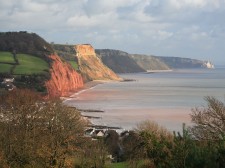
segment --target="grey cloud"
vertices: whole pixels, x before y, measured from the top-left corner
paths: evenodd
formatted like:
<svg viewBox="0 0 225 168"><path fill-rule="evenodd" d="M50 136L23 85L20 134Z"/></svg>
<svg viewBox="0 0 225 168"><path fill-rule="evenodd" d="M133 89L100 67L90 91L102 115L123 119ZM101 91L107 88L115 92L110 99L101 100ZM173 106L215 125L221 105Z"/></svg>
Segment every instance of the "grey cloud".
<svg viewBox="0 0 225 168"><path fill-rule="evenodd" d="M128 52L161 55L187 56L197 58L209 57L214 53L217 55L213 59L218 62L224 54L225 50L223 46L225 37L225 25L223 17L225 16L225 0L129 0L53 0L0 0L0 26L2 31L13 31L26 30L35 32L41 35L46 39L58 43L91 43L98 48L111 48L124 50Z"/></svg>

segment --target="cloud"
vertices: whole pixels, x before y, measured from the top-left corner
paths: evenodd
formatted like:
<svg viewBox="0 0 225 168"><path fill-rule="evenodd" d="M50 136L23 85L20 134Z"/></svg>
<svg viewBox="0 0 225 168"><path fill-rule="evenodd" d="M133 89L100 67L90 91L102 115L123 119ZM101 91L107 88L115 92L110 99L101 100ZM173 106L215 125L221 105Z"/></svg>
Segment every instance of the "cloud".
<svg viewBox="0 0 225 168"><path fill-rule="evenodd" d="M224 43L225 35L225 25L224 21L225 9L225 0L129 0L115 0L111 1L107 0L18 0L0 0L0 26L2 31L15 31L26 30L34 32L44 36L48 41L55 41L55 43L81 43L79 42L91 43L98 48L112 48L124 50L128 52L162 55L184 56L197 55L196 58L203 58L198 55L208 55L214 53L219 53L218 60L222 57L225 49L220 45Z"/></svg>

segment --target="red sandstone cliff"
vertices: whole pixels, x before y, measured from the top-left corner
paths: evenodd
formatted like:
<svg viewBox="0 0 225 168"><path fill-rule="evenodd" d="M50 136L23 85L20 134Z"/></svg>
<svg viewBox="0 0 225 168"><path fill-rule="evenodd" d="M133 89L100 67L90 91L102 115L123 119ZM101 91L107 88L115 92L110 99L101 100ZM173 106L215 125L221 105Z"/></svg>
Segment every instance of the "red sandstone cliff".
<svg viewBox="0 0 225 168"><path fill-rule="evenodd" d="M91 45L87 44L83 44L81 45L75 45L74 47L78 61L79 69L81 73L83 78L85 81L96 80L121 80L113 71L103 64L101 60L97 57L94 49Z"/></svg>
<svg viewBox="0 0 225 168"><path fill-rule="evenodd" d="M68 95L69 92L77 90L79 88L83 87L83 80L80 74L75 71L68 63L64 62L56 55L52 55L48 56L53 60L52 66L50 70L51 78L50 80L45 83L46 88L47 88L49 98L50 97L57 97L64 96Z"/></svg>

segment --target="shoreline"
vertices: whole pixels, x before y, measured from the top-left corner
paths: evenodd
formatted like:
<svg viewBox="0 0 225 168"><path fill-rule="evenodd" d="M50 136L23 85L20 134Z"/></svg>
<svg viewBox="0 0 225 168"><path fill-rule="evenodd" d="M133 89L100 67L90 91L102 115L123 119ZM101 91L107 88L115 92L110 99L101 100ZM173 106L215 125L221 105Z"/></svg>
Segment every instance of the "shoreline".
<svg viewBox="0 0 225 168"><path fill-rule="evenodd" d="M79 94L88 90L95 87L96 86L100 84L106 83L106 82L98 80L93 80L95 81L90 81L84 84L84 86L73 91L70 91L68 94L68 96L61 96L60 99L64 101L62 102L64 102L71 99L72 98L76 98Z"/></svg>

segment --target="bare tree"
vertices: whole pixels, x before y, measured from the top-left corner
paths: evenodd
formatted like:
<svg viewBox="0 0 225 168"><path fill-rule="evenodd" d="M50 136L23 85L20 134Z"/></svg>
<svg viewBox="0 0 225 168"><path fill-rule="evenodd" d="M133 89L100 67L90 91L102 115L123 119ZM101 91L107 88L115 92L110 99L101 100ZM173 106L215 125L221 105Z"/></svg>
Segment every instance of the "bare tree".
<svg viewBox="0 0 225 168"><path fill-rule="evenodd" d="M225 107L224 103L213 97L205 97L206 103L207 101L207 106L205 107L199 107L192 109L191 119L194 124L190 129L191 133L195 136L195 138L202 140L217 140L224 139L225 137Z"/></svg>

